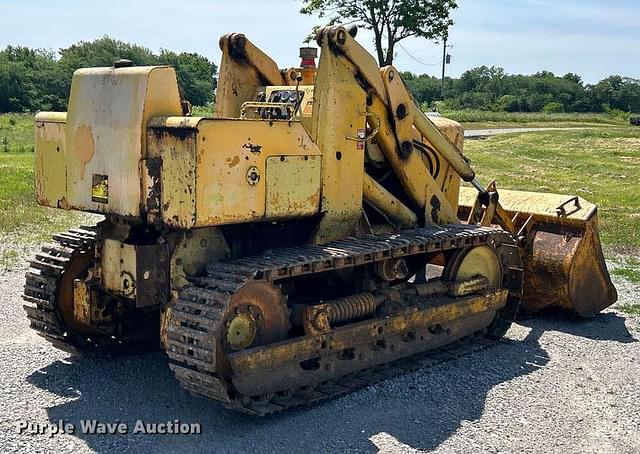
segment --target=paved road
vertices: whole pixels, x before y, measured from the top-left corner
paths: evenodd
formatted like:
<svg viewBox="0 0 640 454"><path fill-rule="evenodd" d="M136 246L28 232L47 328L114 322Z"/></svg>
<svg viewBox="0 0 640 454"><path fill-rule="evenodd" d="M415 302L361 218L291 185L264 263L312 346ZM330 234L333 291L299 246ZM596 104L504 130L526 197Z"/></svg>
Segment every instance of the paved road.
<svg viewBox="0 0 640 454"><path fill-rule="evenodd" d="M640 447L640 317L627 317L614 309L590 321L577 321L553 315L514 326L508 334L509 341L482 352L373 386L345 397L312 407L258 419L226 411L214 403L189 395L178 386L168 368L165 355L157 353L105 361L73 359L51 347L28 329L20 298L24 269L0 273L0 452L223 452L402 452L431 451L446 453L492 452L566 452L633 453ZM202 435L89 435L81 433L51 436L18 434L17 425L21 420L34 425L56 424L60 420L80 426L80 421L95 419L105 423L126 422L131 429L139 418L147 423L161 423L178 419L184 423L201 423ZM622 302L634 301L640 288L618 280Z"/></svg>
<svg viewBox="0 0 640 454"><path fill-rule="evenodd" d="M495 135L509 134L524 133L548 131L561 131L565 130L588 129L583 127L577 128L568 128L546 127L541 128L506 128L490 129L468 130L464 133L465 138L472 139L477 139Z"/></svg>

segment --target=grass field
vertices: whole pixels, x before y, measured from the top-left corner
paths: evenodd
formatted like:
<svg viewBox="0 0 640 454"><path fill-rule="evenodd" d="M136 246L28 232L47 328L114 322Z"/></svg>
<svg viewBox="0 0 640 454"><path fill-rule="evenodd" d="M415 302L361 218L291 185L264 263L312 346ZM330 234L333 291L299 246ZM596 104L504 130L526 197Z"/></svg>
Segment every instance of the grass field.
<svg viewBox="0 0 640 454"><path fill-rule="evenodd" d="M0 153L5 152L21 153L24 152L33 152L33 116L29 114L0 114Z"/></svg>
<svg viewBox="0 0 640 454"><path fill-rule="evenodd" d="M35 201L34 188L33 115L6 114L0 116L0 268L5 268L13 264L21 258L20 250L49 239L51 234L79 224L87 217L82 214L50 209L38 206ZM7 139L5 153L3 137Z"/></svg>
<svg viewBox="0 0 640 454"><path fill-rule="evenodd" d="M499 187L515 189L574 194L598 204L602 240L609 252L638 254L640 250L640 192L637 185L640 180L640 128L621 127L615 128L544 132L498 136L480 141L467 141L465 150L478 174L486 180L496 178Z"/></svg>

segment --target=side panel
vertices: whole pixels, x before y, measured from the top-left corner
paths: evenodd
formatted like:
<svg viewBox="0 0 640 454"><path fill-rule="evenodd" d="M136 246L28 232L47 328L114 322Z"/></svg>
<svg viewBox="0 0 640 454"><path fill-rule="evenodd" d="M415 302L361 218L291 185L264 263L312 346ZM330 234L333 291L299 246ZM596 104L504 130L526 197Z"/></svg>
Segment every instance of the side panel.
<svg viewBox="0 0 640 454"><path fill-rule="evenodd" d="M38 204L53 207L64 207L66 194L66 162L65 129L66 114L60 113L43 112L38 114L35 119L35 153L36 163L35 167L36 181L36 195Z"/></svg>
<svg viewBox="0 0 640 454"><path fill-rule="evenodd" d="M283 213L287 213L291 216L299 216L312 215L318 212L320 200L321 174L321 158L317 156L281 156L268 158L266 167L267 173L266 198L266 218L273 218L281 217Z"/></svg>
<svg viewBox="0 0 640 454"><path fill-rule="evenodd" d="M149 131L149 155L161 157L160 184L160 204L161 216L165 223L175 227L188 229L193 227L196 222L196 205L195 201L196 181L196 153L197 133L195 129L154 129ZM157 192L157 190L146 188L151 192Z"/></svg>
<svg viewBox="0 0 640 454"><path fill-rule="evenodd" d="M202 119L186 122L176 118L154 119L149 135L149 156L161 156L162 164L160 183L162 220L169 225L182 228L192 228L272 220L282 220L316 215L320 210L322 159L321 153L300 122L220 119Z"/></svg>
<svg viewBox="0 0 640 454"><path fill-rule="evenodd" d="M267 174L266 167L267 159L274 156L320 156L320 152L312 142L301 124L297 122L236 120L202 120L199 125L197 142L196 199L196 226L218 225L297 217L282 207L279 211L266 214L266 186L279 185L270 189L281 193L288 192L288 197L292 199L308 197L310 205L304 210L304 214L313 214L319 211L319 199L312 200L307 187L295 187L287 184L287 189L281 186L286 182L272 182ZM316 161L304 161L305 166L314 166ZM318 191L319 187L311 191L311 195Z"/></svg>

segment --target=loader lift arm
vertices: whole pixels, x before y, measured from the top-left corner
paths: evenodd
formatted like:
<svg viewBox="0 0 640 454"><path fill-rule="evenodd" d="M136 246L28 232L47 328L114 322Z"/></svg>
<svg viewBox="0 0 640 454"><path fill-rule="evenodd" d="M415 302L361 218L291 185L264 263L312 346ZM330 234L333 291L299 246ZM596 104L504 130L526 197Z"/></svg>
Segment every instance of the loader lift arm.
<svg viewBox="0 0 640 454"><path fill-rule="evenodd" d="M334 53L337 57L346 59L354 68L354 77L367 94L367 117L370 130L375 130L375 139L412 202L418 208L424 210L417 218L424 219L424 224L458 223L457 208L444 193L447 188L438 185L419 153L414 153L414 140L427 141L463 180L472 184L480 193L479 199L487 207L490 200L498 201L496 196L490 198L488 192L480 185L473 170L458 147L445 137L435 124L421 111L402 80L399 71L392 66L380 69L371 54L355 40L345 27L328 27L319 31L317 38L318 44L325 50ZM411 225L414 217L406 214L409 208L405 206L398 208L398 203L379 183L370 181L371 177L365 174L364 199L404 226ZM500 225L511 226L508 219L501 220ZM498 208L495 214L501 214L505 211ZM399 218L398 210L405 214ZM386 198L387 204L380 203ZM437 210L431 208L437 206Z"/></svg>
<svg viewBox="0 0 640 454"><path fill-rule="evenodd" d="M527 312L536 312L546 307L557 306L567 309L582 317L591 317L616 301L617 293L612 283L605 263L598 233L596 206L576 196L505 191L499 194L495 180L484 188L459 148L444 136L440 130L419 108L404 84L397 69L392 66L379 69L376 61L350 34L344 27L328 27L318 31L317 40L322 49L350 62L357 82L367 93L367 117L370 130L376 129L375 143L383 152L411 203L406 205L365 172L364 200L402 227L414 225L416 219L421 225L465 223L486 226L497 225L517 238L525 270L524 291L522 309ZM462 180L471 184L473 188L461 188L461 199L453 201L445 193L453 186L450 182L438 185L420 154L415 152L416 142L429 144Z"/></svg>

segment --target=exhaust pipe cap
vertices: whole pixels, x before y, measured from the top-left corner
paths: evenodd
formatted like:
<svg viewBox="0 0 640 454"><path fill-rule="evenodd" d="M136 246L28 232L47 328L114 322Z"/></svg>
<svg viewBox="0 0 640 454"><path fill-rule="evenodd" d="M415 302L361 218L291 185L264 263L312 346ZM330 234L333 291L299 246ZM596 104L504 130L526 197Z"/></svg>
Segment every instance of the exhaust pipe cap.
<svg viewBox="0 0 640 454"><path fill-rule="evenodd" d="M134 66L134 64L131 60L125 59L120 59L116 61L115 61L113 65L114 68L121 68L130 67Z"/></svg>

